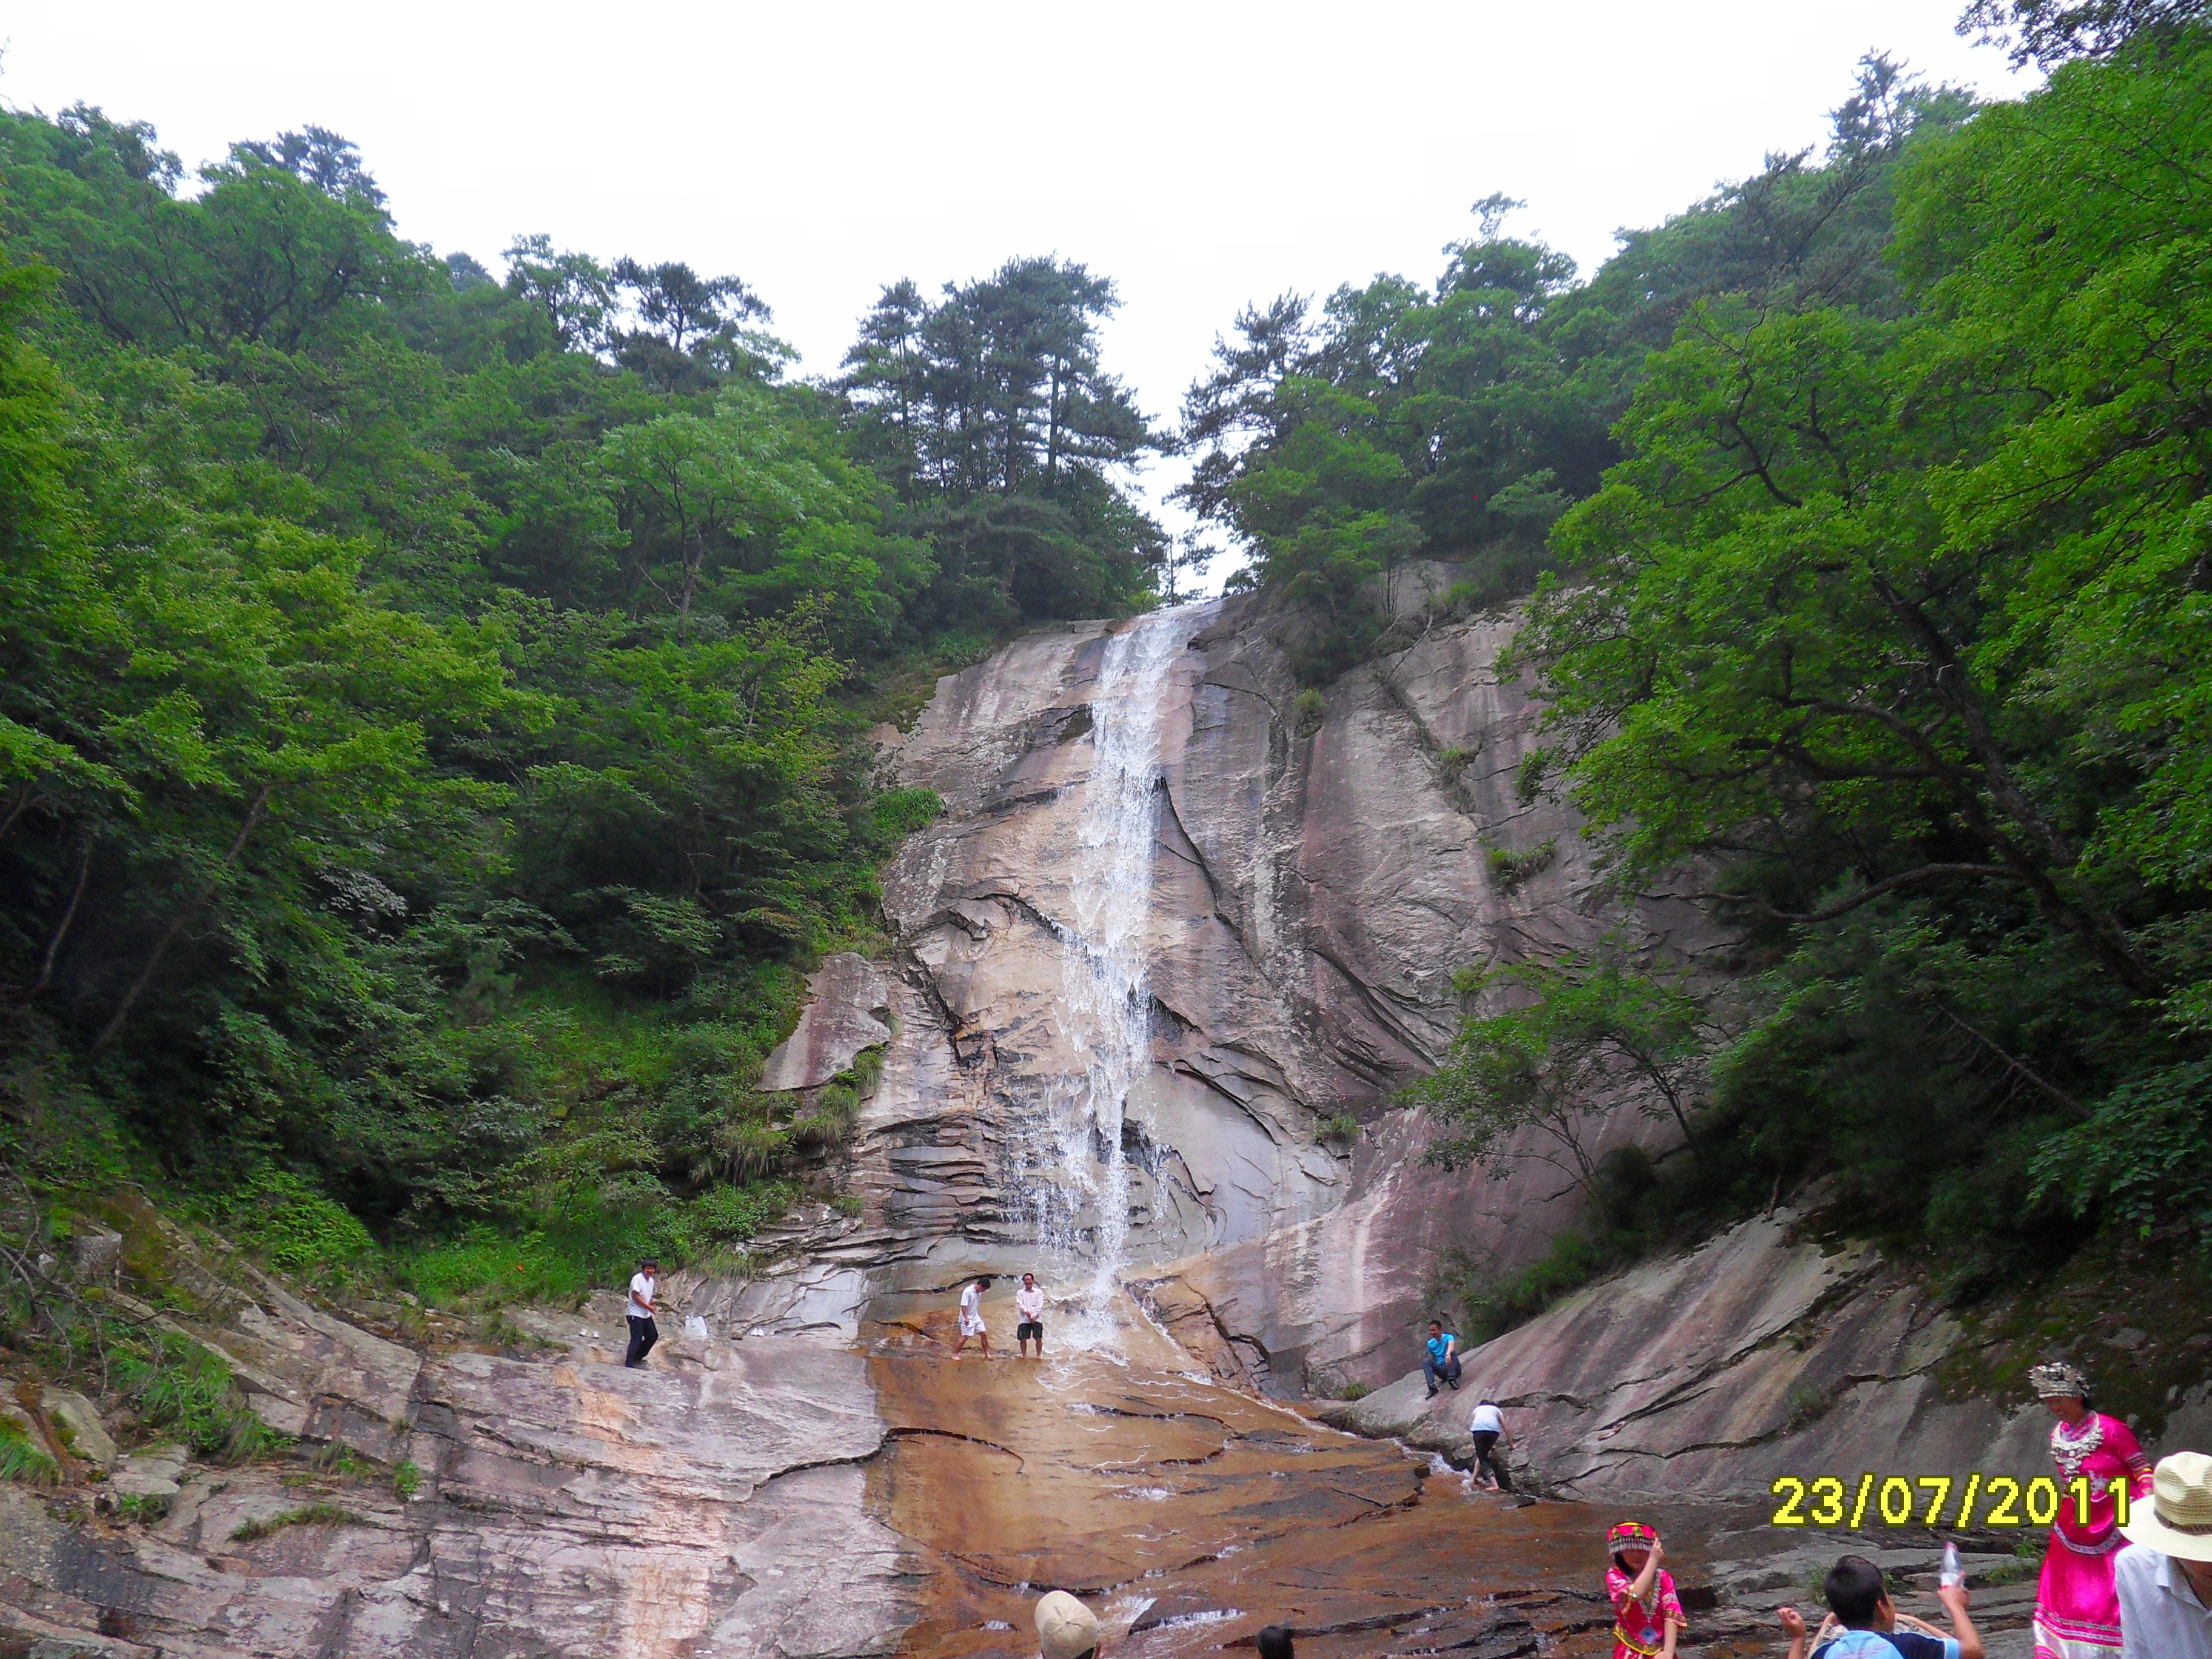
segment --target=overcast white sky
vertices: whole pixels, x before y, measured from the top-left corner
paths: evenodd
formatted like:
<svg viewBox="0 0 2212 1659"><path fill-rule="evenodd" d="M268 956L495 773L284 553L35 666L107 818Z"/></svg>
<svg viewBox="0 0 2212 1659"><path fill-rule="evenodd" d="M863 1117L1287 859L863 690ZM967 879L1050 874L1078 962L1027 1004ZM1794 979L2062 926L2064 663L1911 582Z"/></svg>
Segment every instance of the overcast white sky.
<svg viewBox="0 0 2212 1659"><path fill-rule="evenodd" d="M1153 416L1168 416L1239 307L1287 289L1319 293L1387 269L1431 280L1443 245L1470 230L1469 204L1496 190L1528 202L1509 228L1551 241L1590 268L1611 252L1615 228L1654 223L1778 150L1819 142L1863 51L1882 47L1925 74L2000 95L2021 89L1997 52L1954 35L1960 0L1565 0L1565 3L1311 4L1292 0L1101 4L665 3L624 8L393 1L377 6L48 0L3 12L0 98L52 112L81 100L154 125L190 165L221 154L229 141L317 123L352 138L387 191L403 234L497 265L512 234L544 230L561 246L739 273L769 302L805 374L830 372L882 283L909 275L927 288L984 273L1009 256L1054 251L1114 276L1123 299L1107 359Z"/></svg>

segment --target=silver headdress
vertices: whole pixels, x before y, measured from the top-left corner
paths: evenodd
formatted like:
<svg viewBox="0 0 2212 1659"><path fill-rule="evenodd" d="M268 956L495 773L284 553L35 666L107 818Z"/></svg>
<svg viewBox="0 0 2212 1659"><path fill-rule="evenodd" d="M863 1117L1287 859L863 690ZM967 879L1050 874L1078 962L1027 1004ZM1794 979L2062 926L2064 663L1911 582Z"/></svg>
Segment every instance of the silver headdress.
<svg viewBox="0 0 2212 1659"><path fill-rule="evenodd" d="M2069 1397L2087 1400L2088 1394L2088 1380L2081 1370L2067 1362L2059 1361L2032 1367L2027 1373L2028 1380L2039 1401L2057 1397Z"/></svg>

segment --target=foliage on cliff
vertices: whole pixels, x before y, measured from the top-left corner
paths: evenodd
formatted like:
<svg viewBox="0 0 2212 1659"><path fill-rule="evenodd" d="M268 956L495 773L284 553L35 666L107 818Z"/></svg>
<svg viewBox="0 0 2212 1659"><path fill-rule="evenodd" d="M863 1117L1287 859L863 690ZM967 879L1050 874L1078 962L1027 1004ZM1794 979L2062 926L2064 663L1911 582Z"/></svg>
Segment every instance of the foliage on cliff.
<svg viewBox="0 0 2212 1659"><path fill-rule="evenodd" d="M1870 57L1835 122L1826 155L1794 152L1652 230L1625 234L1621 250L1584 283L1566 255L1503 231L1520 204L1496 195L1475 205L1479 234L1445 248L1445 267L1432 287L1395 274L1340 288L1318 307L1291 294L1243 313L1183 404L1183 439L1198 454L1182 497L1197 513L1231 529L1255 556L1246 579L1273 589L1316 617L1300 670L1310 680L1329 680L1373 648L1386 617L1378 589L1401 563L1419 556L1461 562L1462 601L1486 604L1526 592L1554 562L1547 533L1568 506L1591 495L1623 451L1612 432L1650 356L1706 297L1724 294L1775 308L1832 304L1885 316L1899 306L1899 281L1883 260L1897 171L1911 150L1964 119L1972 104L1963 93L1918 85L1887 58Z"/></svg>
<svg viewBox="0 0 2212 1659"><path fill-rule="evenodd" d="M2086 1225L2212 1245L2212 33L2184 27L2057 70L2045 88L1909 145L1897 169L1884 296L1706 295L1641 368L1601 489L1564 515L1522 648L1540 673L1561 782L1606 841L1625 891L1687 869L1712 872L1707 902L1742 935L1755 993L1747 1024L1717 1054L1711 1106L1677 1185L1726 1206L1769 1203L1775 1186L1829 1172L1852 1224L1945 1255L1963 1282L2072 1244Z"/></svg>
<svg viewBox="0 0 2212 1659"><path fill-rule="evenodd" d="M1158 536L1115 482L1150 433L1097 361L1111 286L1069 265L1019 264L945 302L933 331L1013 380L951 383L942 346L918 395L933 421L917 461L883 413L898 383L858 371L849 389L788 384L767 307L741 281L627 258L611 264L525 236L507 249L505 278L401 241L354 149L319 128L237 147L190 183L150 131L80 106L55 118L0 113L0 1001L6 1005L7 1135L58 1157L59 1106L101 1103L116 1139L87 1129L78 1151L155 1170L276 1227L269 1182L307 1181L391 1239L463 1251L473 1226L526 1231L560 1261L745 1236L764 1218L729 1185L786 1172L808 1137L749 1085L815 951L870 928L876 866L912 823L914 801L872 796L859 733L878 681L987 643L1020 619L1146 604ZM1025 327L1048 394L1012 349Z"/></svg>

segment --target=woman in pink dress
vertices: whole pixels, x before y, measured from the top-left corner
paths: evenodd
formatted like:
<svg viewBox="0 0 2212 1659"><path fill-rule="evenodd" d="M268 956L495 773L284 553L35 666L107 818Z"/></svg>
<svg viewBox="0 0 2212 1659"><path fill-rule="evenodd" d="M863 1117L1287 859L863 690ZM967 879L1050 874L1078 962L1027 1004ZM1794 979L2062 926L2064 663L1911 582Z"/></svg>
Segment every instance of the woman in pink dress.
<svg viewBox="0 0 2212 1659"><path fill-rule="evenodd" d="M2039 1583L2033 1620L2034 1659L2117 1659L2123 1644L2112 1558L2127 1542L2118 1531L2112 1482L2124 1481L2132 1498L2148 1498L2151 1467L2132 1431L2121 1420L2093 1409L2085 1376L2072 1365L2061 1362L2033 1368L2028 1376L2037 1395L2056 1419L2050 1439L2060 1499ZM2085 1478L2089 1487L2088 1522L2081 1523L2078 1491L2069 1491L2070 1483Z"/></svg>

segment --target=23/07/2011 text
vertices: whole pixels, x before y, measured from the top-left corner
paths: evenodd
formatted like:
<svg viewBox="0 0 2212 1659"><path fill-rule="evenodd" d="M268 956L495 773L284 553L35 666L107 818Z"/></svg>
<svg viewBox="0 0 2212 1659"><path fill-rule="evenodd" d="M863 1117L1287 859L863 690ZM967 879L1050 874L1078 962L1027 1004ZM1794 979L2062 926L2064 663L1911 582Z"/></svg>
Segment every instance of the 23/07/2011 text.
<svg viewBox="0 0 2212 1659"><path fill-rule="evenodd" d="M1855 1490L1837 1476L1822 1476L1808 1480L1784 1475L1771 1483L1771 1494L1782 1500L1771 1516L1771 1524L1780 1526L1844 1526L1855 1529L1873 1520L1889 1526L1948 1524L1961 1529L1976 1524L1978 1499L1986 1504L1978 1517L1981 1525L1995 1528L2051 1525L2058 1513L2063 1491L2048 1475L2023 1483L2008 1476L1985 1477L1977 1470L1966 1477L1953 1520L1944 1520L1953 1491L1962 1484L1951 1476L1859 1475ZM2087 1527L2095 1495L2087 1478L2078 1476L2066 1483L2062 1498L2075 1503L2079 1522ZM2107 1484L2119 1525L2128 1522L2130 1496L2126 1480L2115 1479Z"/></svg>

